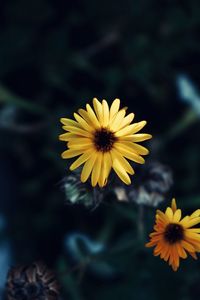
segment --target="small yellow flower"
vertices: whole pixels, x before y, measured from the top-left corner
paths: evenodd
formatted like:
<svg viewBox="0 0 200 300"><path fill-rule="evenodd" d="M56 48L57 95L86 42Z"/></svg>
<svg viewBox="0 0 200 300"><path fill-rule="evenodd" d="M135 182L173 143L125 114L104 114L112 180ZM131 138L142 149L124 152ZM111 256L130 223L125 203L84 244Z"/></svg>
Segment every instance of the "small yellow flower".
<svg viewBox="0 0 200 300"><path fill-rule="evenodd" d="M182 258L184 259L187 258L187 252L195 259L197 259L196 252L200 252L200 228L190 228L200 223L200 209L196 210L191 216L185 216L181 221L181 209L177 209L176 202L174 198L172 201L171 207L167 207L165 213L157 209L156 218L156 223L154 227L154 232L150 234L150 242L146 244L146 247L154 247L154 256L160 256L160 258L168 262L174 271L177 271L179 264L179 259Z"/></svg>
<svg viewBox="0 0 200 300"><path fill-rule="evenodd" d="M134 175L134 170L127 160L127 158L135 162L142 164L145 162L141 155L146 155L150 152L146 148L136 143L152 138L151 134L135 134L138 132L146 125L146 121L142 121L138 123L131 124L134 118L133 112L125 116L127 108L120 109L120 99L115 99L109 109L107 101L103 100L101 104L95 97L93 100L93 110L89 104L86 105L86 110L80 109L74 115L75 120L63 118L60 120L63 125L63 129L68 132L59 136L60 140L67 142L68 149L62 153L62 158L66 159L78 156L80 157L70 166L70 170L74 170L84 163L81 174L81 181L85 183L91 174L91 180L92 186L96 186L98 184L101 188L106 184L112 167L121 180L127 184L132 183L128 174Z"/></svg>

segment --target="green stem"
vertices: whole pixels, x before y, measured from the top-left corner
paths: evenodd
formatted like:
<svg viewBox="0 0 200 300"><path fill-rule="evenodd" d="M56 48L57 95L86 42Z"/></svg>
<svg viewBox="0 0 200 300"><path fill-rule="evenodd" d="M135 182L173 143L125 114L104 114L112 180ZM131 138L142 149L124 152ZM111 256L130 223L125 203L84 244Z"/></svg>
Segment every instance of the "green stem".
<svg viewBox="0 0 200 300"><path fill-rule="evenodd" d="M171 128L172 129L168 131L164 137L164 139L162 143L162 147L164 144L164 146L169 142L175 138L179 135L183 133L186 129L199 119L199 117L195 111L193 110L188 110L179 122Z"/></svg>
<svg viewBox="0 0 200 300"><path fill-rule="evenodd" d="M144 207L143 205L139 205L138 208L138 220L137 224L138 228L138 238L140 241L144 241Z"/></svg>
<svg viewBox="0 0 200 300"><path fill-rule="evenodd" d="M16 95L6 88L4 86L0 85L0 102L2 102L15 105L16 106L29 111L32 112L43 115L43 114L47 113L47 110L43 107L42 106L31 103L29 100L26 100Z"/></svg>

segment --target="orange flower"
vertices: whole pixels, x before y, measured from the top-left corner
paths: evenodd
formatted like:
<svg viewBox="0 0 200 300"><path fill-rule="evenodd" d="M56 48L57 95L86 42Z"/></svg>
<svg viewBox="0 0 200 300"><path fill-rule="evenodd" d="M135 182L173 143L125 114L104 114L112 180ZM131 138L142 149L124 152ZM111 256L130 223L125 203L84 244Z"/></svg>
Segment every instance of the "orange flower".
<svg viewBox="0 0 200 300"><path fill-rule="evenodd" d="M185 216L181 221L181 209L177 209L176 202L173 198L171 205L172 206L167 208L164 214L161 210L157 210L156 215L156 223L154 227L154 232L150 234L150 242L146 243L146 247L155 247L154 252L154 256L160 256L160 258L168 262L174 271L177 271L180 262L180 258L187 259L187 252L195 259L197 259L196 252L200 252L200 228L191 228L200 223L200 209L196 210L191 216Z"/></svg>

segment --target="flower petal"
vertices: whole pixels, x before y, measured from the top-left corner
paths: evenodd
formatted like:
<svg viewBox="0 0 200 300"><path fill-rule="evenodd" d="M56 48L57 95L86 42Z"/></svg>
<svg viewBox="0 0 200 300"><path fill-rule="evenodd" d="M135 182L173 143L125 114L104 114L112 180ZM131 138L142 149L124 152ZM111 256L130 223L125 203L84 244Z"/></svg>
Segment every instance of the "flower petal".
<svg viewBox="0 0 200 300"><path fill-rule="evenodd" d="M81 117L76 113L74 113L74 117L76 120L80 125L83 129L90 132L93 131L93 128Z"/></svg>
<svg viewBox="0 0 200 300"><path fill-rule="evenodd" d="M102 101L103 115L103 126L106 127L108 126L109 120L109 108L108 104L106 100L104 100Z"/></svg>
<svg viewBox="0 0 200 300"><path fill-rule="evenodd" d="M103 117L102 119L103 114L103 110L102 105L100 102L97 98L94 98L93 101L93 106L96 114L101 126L102 126L103 122Z"/></svg>
<svg viewBox="0 0 200 300"><path fill-rule="evenodd" d="M121 152L122 155L127 158L138 163L143 164L144 164L145 160L139 155L135 153L125 146L124 147L123 143L115 143L114 148L120 152Z"/></svg>
<svg viewBox="0 0 200 300"><path fill-rule="evenodd" d="M90 137L90 138L92 137L91 133L90 133L85 130L78 128L77 128L73 126L64 126L66 130L67 130L72 133L80 136Z"/></svg>
<svg viewBox="0 0 200 300"><path fill-rule="evenodd" d="M88 113L88 117L89 117L94 127L95 125L95 128L100 128L100 124L93 110L89 104L87 104L86 107Z"/></svg>
<svg viewBox="0 0 200 300"><path fill-rule="evenodd" d="M121 136L120 139L121 140L129 141L134 142L141 142L152 138L152 135L148 134L144 134L146 133L142 134L136 134L125 136Z"/></svg>
<svg viewBox="0 0 200 300"><path fill-rule="evenodd" d="M129 163L120 153L120 152L114 149L111 151L111 155L113 162L116 158L117 159L126 172L132 175L134 174L134 170L133 169Z"/></svg>
<svg viewBox="0 0 200 300"><path fill-rule="evenodd" d="M126 172L123 167L120 163L119 160L115 159L112 158L112 166L114 170L119 177L125 184L129 185L131 182L130 178Z"/></svg>
<svg viewBox="0 0 200 300"><path fill-rule="evenodd" d="M112 104L110 110L110 121L112 121L112 120L115 115L119 110L120 104L120 100L119 99L115 99Z"/></svg>
<svg viewBox="0 0 200 300"><path fill-rule="evenodd" d="M92 171L91 182L93 187L96 186L97 183L99 179L101 168L102 158L103 154L99 152L97 155L97 157L94 167Z"/></svg>
<svg viewBox="0 0 200 300"><path fill-rule="evenodd" d="M110 123L110 130L114 132L116 132L117 131L119 127L122 122L126 112L124 111L126 110L122 109L118 112L117 112L115 116Z"/></svg>
<svg viewBox="0 0 200 300"><path fill-rule="evenodd" d="M93 153L93 150L90 149L88 150L79 157L70 167L70 169L71 171L76 169L77 168L90 158Z"/></svg>
<svg viewBox="0 0 200 300"><path fill-rule="evenodd" d="M82 170L81 175L81 180L82 182L86 182L90 175L96 160L97 156L97 152L95 152L95 154L94 152L92 156L91 154L91 156L85 163Z"/></svg>
<svg viewBox="0 0 200 300"><path fill-rule="evenodd" d="M69 149L65 151L61 154L61 155L63 159L73 158L74 157L79 155L83 153L82 150L79 150Z"/></svg>
<svg viewBox="0 0 200 300"><path fill-rule="evenodd" d="M131 135L139 131L145 126L147 122L145 121L140 121L142 122L135 123L131 125L127 126L119 131L117 133L116 131L116 136L119 137L129 135Z"/></svg>

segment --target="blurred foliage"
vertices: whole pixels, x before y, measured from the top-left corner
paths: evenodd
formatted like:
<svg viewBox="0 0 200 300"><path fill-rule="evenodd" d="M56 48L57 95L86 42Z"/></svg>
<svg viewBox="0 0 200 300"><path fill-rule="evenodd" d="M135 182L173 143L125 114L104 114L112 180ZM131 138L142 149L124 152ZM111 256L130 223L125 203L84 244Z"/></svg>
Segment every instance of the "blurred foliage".
<svg viewBox="0 0 200 300"><path fill-rule="evenodd" d="M68 166L60 157L63 147L57 137L61 130L58 118L66 116L71 117L73 111L83 106L94 97L104 98L110 101L117 97L135 113L137 120L148 119L148 132L153 134L154 138L150 144L151 152L148 161L155 159L170 166L174 174L174 189L161 207L165 207L171 196L176 196L178 205L188 212L200 207L199 172L200 168L199 117L189 104L182 102L176 86L176 77L183 72L194 82L196 87L200 89L200 45L199 41L200 23L200 4L198 0L157 1L153 0L97 1L8 0L0 2L0 132L1 136L0 153L0 171L1 213L5 214L7 220L6 237L11 240L13 251L13 262L29 264L37 259L42 259L58 272L63 288L63 299L81 300L94 299L139 299L197 299L198 290L200 263L189 260L183 262L179 273L173 273L169 267L157 258L153 257L151 251L144 249L144 243L152 227L155 208L145 207L143 217L144 237L138 236L139 207L132 203L117 203L116 199L106 199L94 210L79 206L65 205L66 199L62 187L62 181L66 174ZM64 239L65 235L76 231L81 232L97 242L106 244L104 255L105 263L119 271L120 275L112 280L96 277L80 271L70 272L73 265L65 250Z"/></svg>

